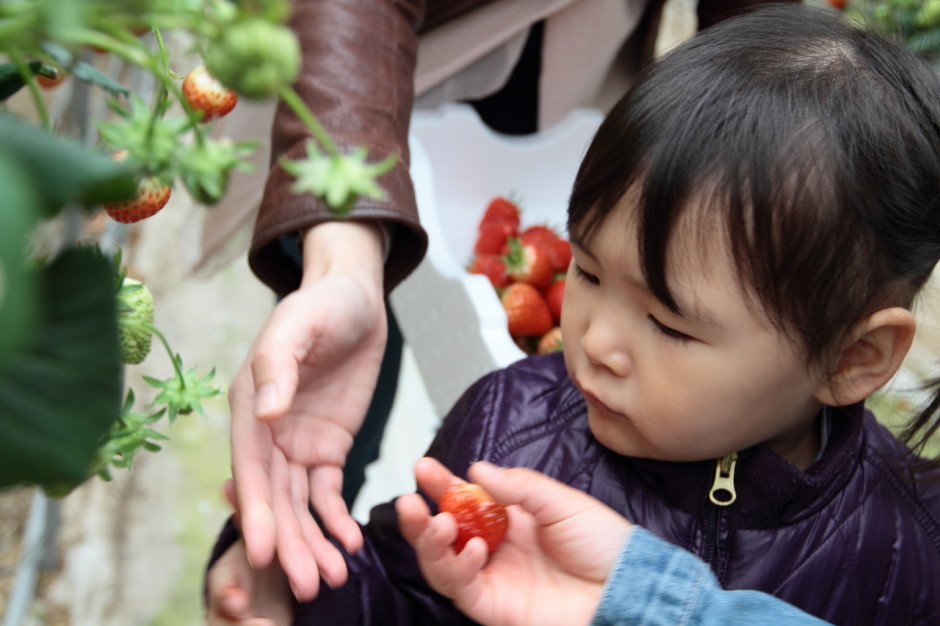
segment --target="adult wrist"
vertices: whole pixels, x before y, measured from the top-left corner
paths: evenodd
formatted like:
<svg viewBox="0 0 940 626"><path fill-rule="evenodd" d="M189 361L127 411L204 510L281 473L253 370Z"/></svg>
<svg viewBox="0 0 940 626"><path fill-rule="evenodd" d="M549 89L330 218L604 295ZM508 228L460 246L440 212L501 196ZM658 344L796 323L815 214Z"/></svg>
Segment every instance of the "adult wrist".
<svg viewBox="0 0 940 626"><path fill-rule="evenodd" d="M385 236L381 225L375 222L355 221L350 220L326 222L313 226L300 234L303 272L301 287L306 283L318 280L331 273L340 273L353 276L381 292L383 288L383 282L385 251Z"/></svg>

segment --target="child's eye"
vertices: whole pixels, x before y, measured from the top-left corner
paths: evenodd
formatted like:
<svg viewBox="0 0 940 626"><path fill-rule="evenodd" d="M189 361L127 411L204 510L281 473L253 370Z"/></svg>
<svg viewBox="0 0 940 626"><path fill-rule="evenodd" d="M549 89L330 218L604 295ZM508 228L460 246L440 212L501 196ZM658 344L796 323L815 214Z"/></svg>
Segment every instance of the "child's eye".
<svg viewBox="0 0 940 626"><path fill-rule="evenodd" d="M577 277L591 284L596 285L600 284L599 278L593 275L586 272L578 265L574 263L575 274Z"/></svg>
<svg viewBox="0 0 940 626"><path fill-rule="evenodd" d="M692 340L692 337L682 332L668 326L664 324L651 315L650 314L649 318L658 331L670 338L681 341L688 341Z"/></svg>

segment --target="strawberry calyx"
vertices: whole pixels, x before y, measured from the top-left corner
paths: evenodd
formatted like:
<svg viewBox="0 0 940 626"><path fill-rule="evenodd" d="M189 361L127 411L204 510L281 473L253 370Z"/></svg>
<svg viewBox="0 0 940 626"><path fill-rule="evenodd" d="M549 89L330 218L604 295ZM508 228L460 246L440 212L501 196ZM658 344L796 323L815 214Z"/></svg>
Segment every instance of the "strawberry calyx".
<svg viewBox="0 0 940 626"><path fill-rule="evenodd" d="M343 216L347 214L358 197L363 196L375 199L382 199L385 195L383 190L376 181L377 177L392 169L397 161L393 154L378 163L367 162L367 151L365 147L359 147L349 154L329 154L320 150L313 141L307 141L307 155L303 158L294 160L283 158L279 161L282 168L296 178L290 190L297 194L309 192L323 199L335 215Z"/></svg>

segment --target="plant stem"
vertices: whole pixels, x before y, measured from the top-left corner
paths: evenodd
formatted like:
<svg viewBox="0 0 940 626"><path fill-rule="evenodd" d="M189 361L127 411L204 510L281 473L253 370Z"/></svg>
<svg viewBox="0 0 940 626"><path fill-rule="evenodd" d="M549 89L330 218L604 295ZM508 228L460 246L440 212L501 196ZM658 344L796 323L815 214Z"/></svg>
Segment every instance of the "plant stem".
<svg viewBox="0 0 940 626"><path fill-rule="evenodd" d="M51 130L51 124L46 106L35 80L33 74L19 50L12 49L7 51L10 58L15 64L26 82L26 86L34 103L35 107L43 128L47 130Z"/></svg>
<svg viewBox="0 0 940 626"><path fill-rule="evenodd" d="M280 89L279 96L308 128L312 133L319 144L330 156L336 157L340 156L339 151L329 134L318 121L316 117L303 101L294 89L290 86L285 86Z"/></svg>
<svg viewBox="0 0 940 626"><path fill-rule="evenodd" d="M161 331L152 325L148 325L149 330L161 341L173 365L176 375L180 382L181 387L185 387L185 377L180 367L179 362L172 350L167 340Z"/></svg>

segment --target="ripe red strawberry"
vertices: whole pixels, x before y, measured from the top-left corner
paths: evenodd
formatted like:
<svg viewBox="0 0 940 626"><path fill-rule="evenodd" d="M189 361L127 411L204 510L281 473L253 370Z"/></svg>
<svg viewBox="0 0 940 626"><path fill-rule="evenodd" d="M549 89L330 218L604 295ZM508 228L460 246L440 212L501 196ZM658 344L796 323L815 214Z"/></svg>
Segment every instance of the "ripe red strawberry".
<svg viewBox="0 0 940 626"><path fill-rule="evenodd" d="M565 239L561 237L550 227L543 225L534 225L523 230L519 236L523 243L536 245L544 249L550 260L553 272L558 273L566 272L571 259L570 243Z"/></svg>
<svg viewBox="0 0 940 626"><path fill-rule="evenodd" d="M503 254L504 249L509 238L514 237L517 233L517 227L510 222L503 220L482 224L479 229L478 236L474 246L474 251L476 255L493 254Z"/></svg>
<svg viewBox="0 0 940 626"><path fill-rule="evenodd" d="M508 241L509 251L505 256L507 272L511 279L516 282L525 282L531 284L539 290L545 290L551 285L554 275L548 255L544 249L534 244L523 244L519 238L510 238Z"/></svg>
<svg viewBox="0 0 940 626"><path fill-rule="evenodd" d="M554 273L566 273L572 257L571 247L569 242L565 239L561 238L556 238L555 240L543 242L552 267Z"/></svg>
<svg viewBox="0 0 940 626"><path fill-rule="evenodd" d="M557 351L561 351L563 347L561 328L557 326L555 326L542 336L540 339L536 350L537 354L546 354Z"/></svg>
<svg viewBox="0 0 940 626"><path fill-rule="evenodd" d="M509 334L514 337L537 337L542 335L550 329L554 323L551 313L545 300L539 291L529 283L514 283L505 288L501 296L501 302L507 316Z"/></svg>
<svg viewBox="0 0 940 626"><path fill-rule="evenodd" d="M538 224L526 227L520 234L520 239L525 243L537 243L546 240L553 240L558 238L557 233L550 226Z"/></svg>
<svg viewBox="0 0 940 626"><path fill-rule="evenodd" d="M138 184L136 197L127 201L104 204L104 208L112 219L122 223L133 223L152 216L161 210L167 203L171 194L171 187L155 178L151 177L142 179Z"/></svg>
<svg viewBox="0 0 940 626"><path fill-rule="evenodd" d="M446 489L438 504L441 511L450 513L456 518L458 529L457 537L452 545L456 552L461 552L468 541L474 537L481 537L485 540L490 553L496 550L505 537L508 527L508 518L505 508L494 500L481 486L470 483L452 484Z"/></svg>
<svg viewBox="0 0 940 626"><path fill-rule="evenodd" d="M548 289L545 295L546 302L555 322L559 323L561 318L562 304L564 296L565 284L565 278L560 278L553 283Z"/></svg>
<svg viewBox="0 0 940 626"><path fill-rule="evenodd" d="M505 221L513 224L514 228L518 229L521 220L520 211L517 205L513 202L501 196L492 199L485 210L482 218L479 224L481 228L485 224Z"/></svg>
<svg viewBox="0 0 940 626"><path fill-rule="evenodd" d="M238 96L236 92L223 86L219 81L209 74L204 66L199 66L194 69L184 78L181 86L182 94L191 108L196 111L200 111L204 114L200 122L205 122L222 117L230 112L237 105Z"/></svg>
<svg viewBox="0 0 940 626"><path fill-rule="evenodd" d="M486 254L475 257L469 268L469 272L473 274L481 274L487 276L495 288L500 288L508 286L511 281L506 272L506 267L503 259L500 255L490 254Z"/></svg>

